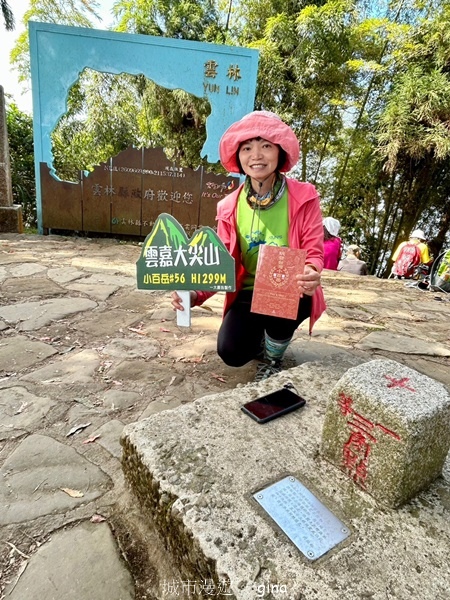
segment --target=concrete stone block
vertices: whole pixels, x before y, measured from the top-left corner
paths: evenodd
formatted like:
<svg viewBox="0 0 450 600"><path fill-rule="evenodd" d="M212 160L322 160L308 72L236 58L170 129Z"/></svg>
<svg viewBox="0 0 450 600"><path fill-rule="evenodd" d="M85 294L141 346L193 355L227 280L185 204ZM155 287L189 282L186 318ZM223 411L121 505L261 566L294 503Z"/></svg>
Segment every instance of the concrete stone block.
<svg viewBox="0 0 450 600"><path fill-rule="evenodd" d="M23 233L23 226L22 209L21 205L3 206L0 205L0 233Z"/></svg>
<svg viewBox="0 0 450 600"><path fill-rule="evenodd" d="M394 361L381 359L368 362L348 370L331 392L327 407L322 433L321 452L324 457L343 470L361 487L381 503L390 507L397 507L405 503L431 484L441 474L450 446L450 395L442 384L414 370Z"/></svg>
<svg viewBox="0 0 450 600"><path fill-rule="evenodd" d="M219 600L332 600L387 600L386 592L394 600L441 600L448 599L450 530L450 457L446 461L443 476L409 505L399 509L386 508L358 487L343 473L318 454L330 382L337 382L355 362L336 354L326 362L310 362L288 370L263 382L250 384L207 396L127 425L122 435L124 475L142 516L135 547L151 548L152 534L145 536L145 526L159 535L168 554L173 575L167 580L179 584L180 599L188 600L188 593L182 582L215 582L217 588L207 596ZM351 530L352 536L317 561L311 561L300 552L265 513L251 495L290 474L297 478ZM245 402L277 389L290 381L307 401L304 408L261 426L249 418L239 409ZM175 592L169 595L161 575L154 598L176 600ZM222 595L217 586L228 581ZM191 589L191 599L200 598ZM139 529L129 528L134 536Z"/></svg>

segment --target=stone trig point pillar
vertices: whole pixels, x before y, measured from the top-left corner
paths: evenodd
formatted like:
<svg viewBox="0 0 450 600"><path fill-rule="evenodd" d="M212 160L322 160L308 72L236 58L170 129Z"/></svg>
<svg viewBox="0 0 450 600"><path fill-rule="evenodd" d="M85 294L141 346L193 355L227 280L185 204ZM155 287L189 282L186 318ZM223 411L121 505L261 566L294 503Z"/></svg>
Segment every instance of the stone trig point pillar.
<svg viewBox="0 0 450 600"><path fill-rule="evenodd" d="M4 93L3 87L0 85L0 232L14 232L23 233L22 209L20 205L14 205L12 193L10 163L8 137L7 133L6 112Z"/></svg>
<svg viewBox="0 0 450 600"><path fill-rule="evenodd" d="M339 381L332 391L327 406L322 436L321 449L322 455L347 473L356 483L384 505L395 508L406 502L428 486L441 474L450 446L450 396L443 385L428 377L392 360L374 360L350 369Z"/></svg>

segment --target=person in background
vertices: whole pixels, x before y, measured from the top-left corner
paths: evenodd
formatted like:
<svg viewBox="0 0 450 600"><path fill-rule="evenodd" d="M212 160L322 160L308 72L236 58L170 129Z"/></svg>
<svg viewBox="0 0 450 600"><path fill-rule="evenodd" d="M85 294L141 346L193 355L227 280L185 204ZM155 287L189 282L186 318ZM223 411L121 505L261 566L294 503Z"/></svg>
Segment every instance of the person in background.
<svg viewBox="0 0 450 600"><path fill-rule="evenodd" d="M226 294L223 319L218 335L217 352L228 366L241 367L253 359L261 357L255 380L260 381L280 371L284 354L297 327L309 317L310 329L326 308L319 277L323 267L323 226L318 193L312 184L288 178L283 174L297 165L300 150L299 143L293 130L274 113L266 111L254 111L233 124L227 129L220 140L219 151L221 163L228 172L246 174L245 182L217 204L218 235L234 259L236 275L236 292ZM300 296L297 319L289 319L255 313L250 311L259 249L262 244L267 244L307 250L305 270L295 276ZM191 306L202 304L213 292L191 291ZM175 310L184 310L178 293L172 292L172 305Z"/></svg>
<svg viewBox="0 0 450 600"><path fill-rule="evenodd" d="M342 254L342 241L338 236L340 228L340 222L336 219L332 217L326 217L323 221L324 243L324 269L337 270L339 261Z"/></svg>
<svg viewBox="0 0 450 600"><path fill-rule="evenodd" d="M358 245L350 245L347 249L347 253L345 259L340 261L338 266L338 270L350 273L357 275L368 275L368 270L367 265L364 261L360 260L360 255L361 251Z"/></svg>
<svg viewBox="0 0 450 600"><path fill-rule="evenodd" d="M408 241L403 242L398 246L393 255L392 259L395 264L398 258L403 247L410 243L417 245L420 251L420 260L421 264L426 265L430 265L432 262L432 258L430 254L428 246L426 243L426 237L423 231L419 229L415 229L411 234Z"/></svg>

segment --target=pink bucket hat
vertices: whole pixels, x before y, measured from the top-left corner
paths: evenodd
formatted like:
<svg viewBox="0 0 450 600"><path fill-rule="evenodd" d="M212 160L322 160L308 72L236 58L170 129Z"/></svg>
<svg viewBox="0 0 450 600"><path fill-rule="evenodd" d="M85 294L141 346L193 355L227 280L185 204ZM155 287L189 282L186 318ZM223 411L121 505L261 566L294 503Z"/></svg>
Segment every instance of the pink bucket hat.
<svg viewBox="0 0 450 600"><path fill-rule="evenodd" d="M237 154L240 144L244 141L260 137L280 146L286 152L286 159L283 165L281 166L280 171L287 172L298 162L300 151L299 143L293 130L274 113L267 111L255 111L246 115L236 122L231 125L224 133L219 143L219 153L221 162L226 170L233 173L237 173L240 171L237 159Z"/></svg>

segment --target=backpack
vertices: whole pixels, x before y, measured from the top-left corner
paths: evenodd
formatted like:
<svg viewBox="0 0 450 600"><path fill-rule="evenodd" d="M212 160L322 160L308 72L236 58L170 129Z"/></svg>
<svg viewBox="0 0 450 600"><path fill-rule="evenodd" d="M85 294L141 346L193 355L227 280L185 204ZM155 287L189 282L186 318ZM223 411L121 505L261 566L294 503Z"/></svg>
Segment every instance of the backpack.
<svg viewBox="0 0 450 600"><path fill-rule="evenodd" d="M400 277L409 278L413 276L415 268L421 263L421 255L419 247L413 243L407 243L402 248L395 263L394 268L395 274Z"/></svg>
<svg viewBox="0 0 450 600"><path fill-rule="evenodd" d="M430 275L430 283L431 289L443 291L450 294L450 249L448 250L444 250L438 257L433 264Z"/></svg>

